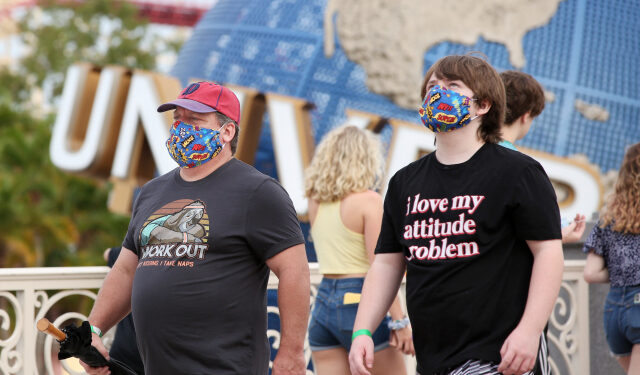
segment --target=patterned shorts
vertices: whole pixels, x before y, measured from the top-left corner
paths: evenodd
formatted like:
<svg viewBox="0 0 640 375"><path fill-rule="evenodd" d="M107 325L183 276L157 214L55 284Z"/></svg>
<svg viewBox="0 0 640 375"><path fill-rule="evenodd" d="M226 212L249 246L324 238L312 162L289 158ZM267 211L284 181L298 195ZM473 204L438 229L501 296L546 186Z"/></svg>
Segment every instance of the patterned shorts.
<svg viewBox="0 0 640 375"><path fill-rule="evenodd" d="M461 365L446 371L433 374L436 375L501 375L503 374L497 371L499 364L491 362L478 360L469 360ZM548 350L546 336L544 333L541 335L538 356L534 370L528 372L522 375L551 375L548 359Z"/></svg>

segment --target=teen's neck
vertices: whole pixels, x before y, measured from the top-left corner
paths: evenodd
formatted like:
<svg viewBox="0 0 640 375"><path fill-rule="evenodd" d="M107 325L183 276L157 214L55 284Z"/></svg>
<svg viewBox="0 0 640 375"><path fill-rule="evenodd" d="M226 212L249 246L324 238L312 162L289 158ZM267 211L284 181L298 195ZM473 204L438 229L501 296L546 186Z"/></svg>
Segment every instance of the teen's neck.
<svg viewBox="0 0 640 375"><path fill-rule="evenodd" d="M508 125L510 126L503 125L501 129L501 135L502 139L507 141L513 144L519 139L520 133L521 131L518 125L514 123L515 124Z"/></svg>
<svg viewBox="0 0 640 375"><path fill-rule="evenodd" d="M230 149L225 148L215 157L209 161L199 166L191 168L180 168L180 176L183 180L191 182L192 181L196 181L202 179L206 177L225 164L233 158Z"/></svg>
<svg viewBox="0 0 640 375"><path fill-rule="evenodd" d="M437 147L435 154L438 161L443 164L448 165L464 163L468 160L486 143L477 136L477 126L470 125L450 132L436 134L436 141Z"/></svg>

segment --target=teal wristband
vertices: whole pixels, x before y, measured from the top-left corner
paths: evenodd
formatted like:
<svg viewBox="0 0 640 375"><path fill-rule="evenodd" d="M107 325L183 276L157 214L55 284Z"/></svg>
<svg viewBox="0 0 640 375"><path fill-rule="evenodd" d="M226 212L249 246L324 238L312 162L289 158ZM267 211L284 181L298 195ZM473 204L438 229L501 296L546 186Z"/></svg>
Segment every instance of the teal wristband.
<svg viewBox="0 0 640 375"><path fill-rule="evenodd" d="M91 328L91 332L95 333L96 334L101 338L102 336L102 332L99 328L92 325L90 326Z"/></svg>
<svg viewBox="0 0 640 375"><path fill-rule="evenodd" d="M352 333L352 342L357 336L366 335L372 338L372 332L367 329L360 329Z"/></svg>

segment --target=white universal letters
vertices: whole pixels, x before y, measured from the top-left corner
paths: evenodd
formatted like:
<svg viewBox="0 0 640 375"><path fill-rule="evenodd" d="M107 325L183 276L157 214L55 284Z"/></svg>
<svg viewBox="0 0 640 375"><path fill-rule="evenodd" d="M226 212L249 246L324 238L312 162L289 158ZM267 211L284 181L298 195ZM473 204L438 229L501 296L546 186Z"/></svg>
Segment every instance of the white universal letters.
<svg viewBox="0 0 640 375"><path fill-rule="evenodd" d="M154 163L157 171L162 174L178 166L165 149L170 119L156 111L159 104L175 97L181 84L174 78L142 71L133 71L129 77L125 68L109 66L101 69L88 64L75 64L68 69L65 84L52 134L50 153L52 163L62 169L75 172L88 172L102 178L111 177L115 187L115 195L122 200L119 204L110 205L111 209L124 213L130 209L134 187L151 177ZM313 104L302 99L269 93L263 95L249 88L233 87L241 103L244 129L238 147L240 158L252 159L258 146L260 124L265 106L270 118L276 164L280 182L288 192L298 214L303 220L307 212L307 202L304 196L304 170L310 162L315 145L309 111ZM560 202L561 214L566 217L572 217L578 212L589 215L600 208L602 189L598 175L589 169L588 165L545 153L522 149L540 162L552 180L559 181L570 188L571 194L565 202ZM387 157L387 171L381 186L384 194L389 180L398 170L427 153L435 150L433 133L416 124L388 118L393 132ZM407 197L407 214L430 211L460 210L472 216L484 197L468 195L456 197L452 201L416 199L409 205L413 197ZM345 123L378 132L385 121L379 115L347 109ZM450 227L433 226L433 233L456 231L461 224L465 231L474 229L465 217L464 221L449 223ZM411 236L427 237L432 223L418 222L410 228ZM458 250L442 245L439 257L460 254ZM141 163L149 158L141 146L145 138L149 147L153 163ZM462 254L473 254L473 248L463 249Z"/></svg>

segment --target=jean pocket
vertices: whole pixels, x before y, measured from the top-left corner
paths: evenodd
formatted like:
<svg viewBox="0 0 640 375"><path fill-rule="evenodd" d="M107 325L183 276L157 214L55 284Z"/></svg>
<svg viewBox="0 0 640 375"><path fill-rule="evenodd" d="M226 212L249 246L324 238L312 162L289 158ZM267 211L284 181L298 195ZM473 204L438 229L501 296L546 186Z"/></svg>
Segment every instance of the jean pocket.
<svg viewBox="0 0 640 375"><path fill-rule="evenodd" d="M353 304L340 305L337 310L338 328L342 331L349 331L353 330L355 320L359 304L355 303Z"/></svg>
<svg viewBox="0 0 640 375"><path fill-rule="evenodd" d="M631 305L630 307L626 309L625 316L628 326L637 329L640 329L640 305Z"/></svg>
<svg viewBox="0 0 640 375"><path fill-rule="evenodd" d="M640 305L631 305L625 312L626 327L625 332L626 337L631 343L636 344L640 343Z"/></svg>

